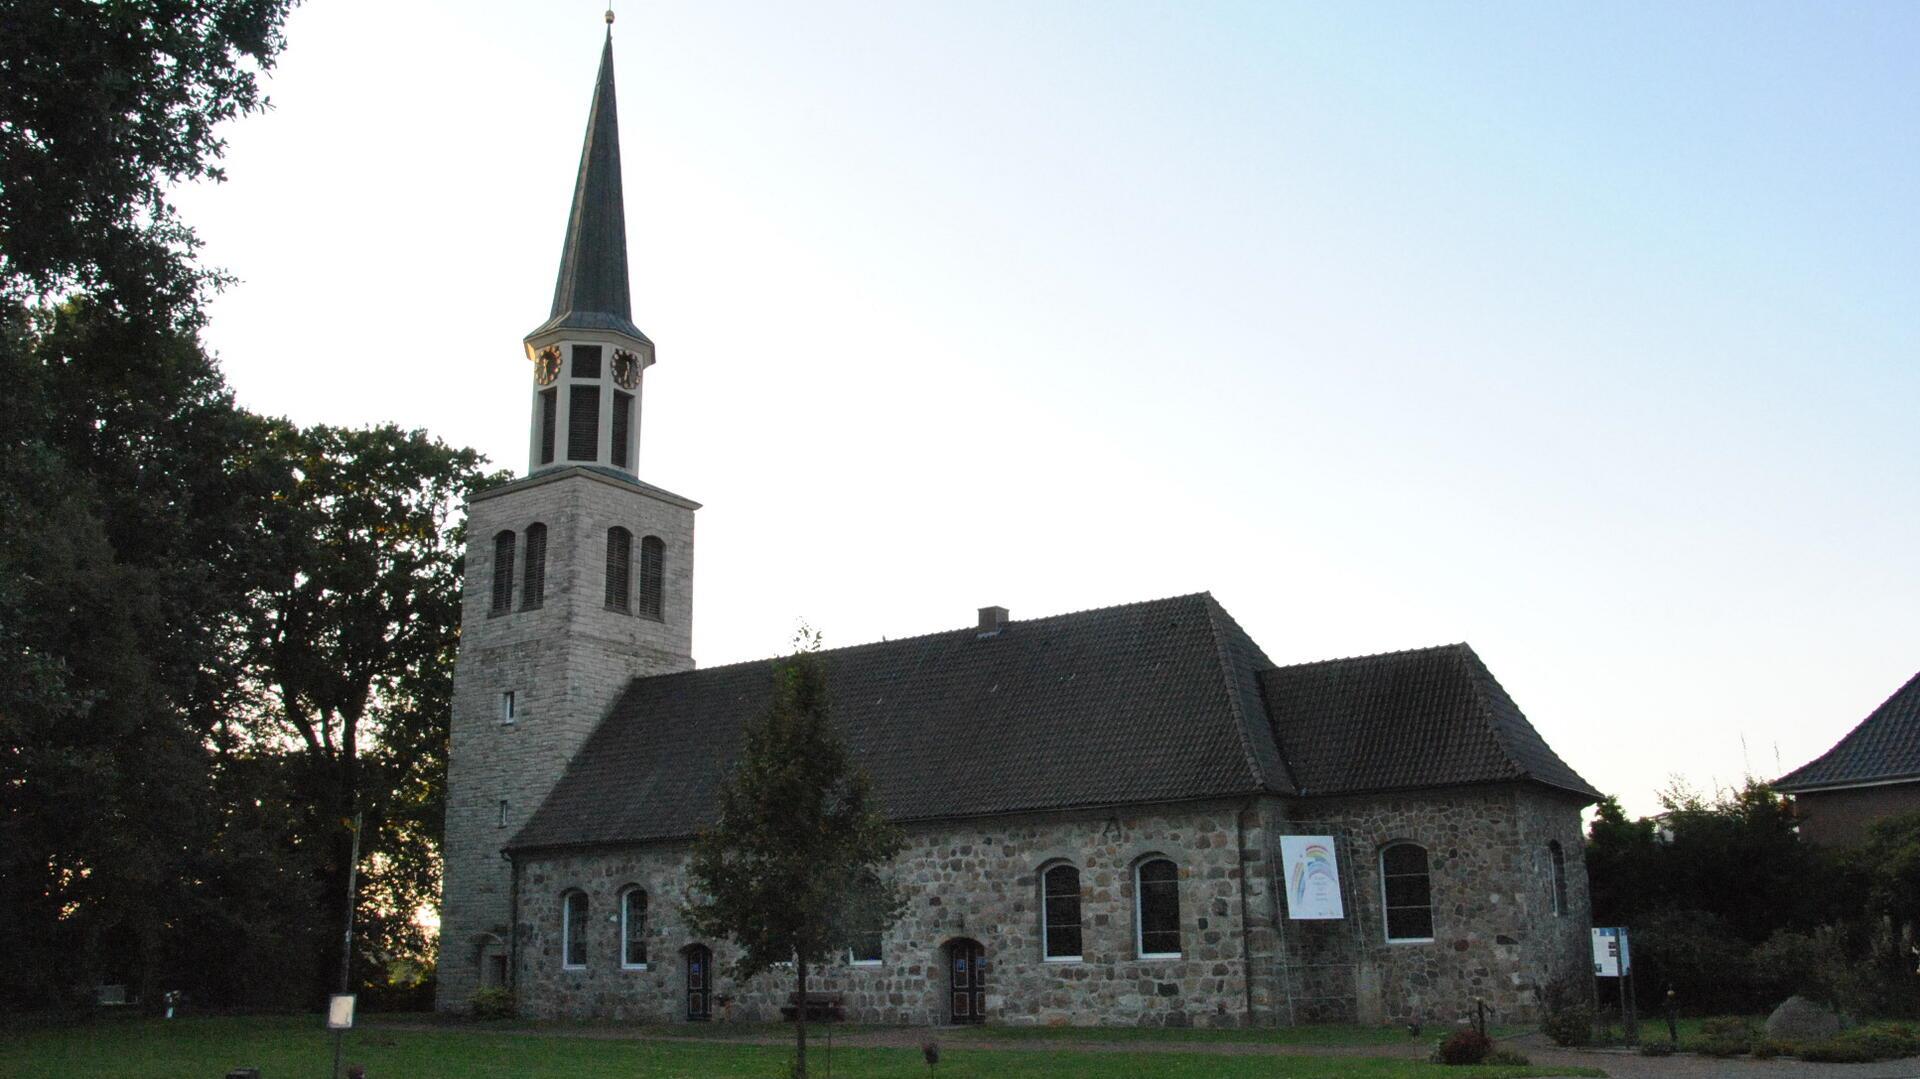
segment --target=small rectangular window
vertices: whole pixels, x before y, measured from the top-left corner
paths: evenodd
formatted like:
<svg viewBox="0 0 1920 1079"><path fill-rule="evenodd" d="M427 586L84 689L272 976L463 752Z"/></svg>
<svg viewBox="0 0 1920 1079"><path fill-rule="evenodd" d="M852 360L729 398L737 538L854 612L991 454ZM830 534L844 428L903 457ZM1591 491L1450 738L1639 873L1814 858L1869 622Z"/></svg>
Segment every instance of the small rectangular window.
<svg viewBox="0 0 1920 1079"><path fill-rule="evenodd" d="M602 348L598 346L576 345L572 350L571 377L578 379L598 379L601 374Z"/></svg>
<svg viewBox="0 0 1920 1079"><path fill-rule="evenodd" d="M551 464L554 459L555 449L557 414L557 389L549 388L540 392L541 404L540 445L539 464Z"/></svg>
<svg viewBox="0 0 1920 1079"><path fill-rule="evenodd" d="M882 961L882 934L878 930L858 936L848 952L849 964L856 966L879 966Z"/></svg>
<svg viewBox="0 0 1920 1079"><path fill-rule="evenodd" d="M576 384L569 388L568 460L595 460L597 456L598 424L600 405L600 391L598 386Z"/></svg>
<svg viewBox="0 0 1920 1079"><path fill-rule="evenodd" d="M616 390L613 396L613 411L611 419L611 463L618 467L628 467L629 461L628 444L631 432L632 394Z"/></svg>
<svg viewBox="0 0 1920 1079"><path fill-rule="evenodd" d="M502 724L512 725L516 720L515 704L515 691L510 690L500 693L500 720Z"/></svg>
<svg viewBox="0 0 1920 1079"><path fill-rule="evenodd" d="M503 828L506 827L508 819L508 802L505 800L500 800L498 804L498 820L497 827Z"/></svg>

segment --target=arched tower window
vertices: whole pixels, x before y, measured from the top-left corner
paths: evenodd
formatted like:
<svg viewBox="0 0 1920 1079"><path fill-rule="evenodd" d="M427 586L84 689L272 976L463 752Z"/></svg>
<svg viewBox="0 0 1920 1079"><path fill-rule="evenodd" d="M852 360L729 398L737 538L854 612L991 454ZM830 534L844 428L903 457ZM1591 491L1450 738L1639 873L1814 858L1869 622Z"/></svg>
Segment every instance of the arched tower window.
<svg viewBox="0 0 1920 1079"><path fill-rule="evenodd" d="M1430 941L1435 936L1428 851L1416 843L1402 842L1384 847L1380 856L1385 933L1387 941Z"/></svg>
<svg viewBox="0 0 1920 1079"><path fill-rule="evenodd" d="M623 892L621 902L622 967L629 969L646 969L648 964L646 929L648 895L643 889L633 885Z"/></svg>
<svg viewBox="0 0 1920 1079"><path fill-rule="evenodd" d="M662 619L664 560L664 543L659 537L650 535L642 538L641 545L639 602L641 616L657 620Z"/></svg>
<svg viewBox="0 0 1920 1079"><path fill-rule="evenodd" d="M496 534L494 542L494 557L492 570L490 614L501 614L511 611L515 554L515 533L510 530L504 530Z"/></svg>
<svg viewBox="0 0 1920 1079"><path fill-rule="evenodd" d="M586 966L586 938L589 911L587 894L579 890L571 890L564 894L562 906L562 967L577 969Z"/></svg>
<svg viewBox="0 0 1920 1079"><path fill-rule="evenodd" d="M1140 958L1178 958L1181 954L1178 870L1174 862L1163 858L1142 861L1135 869L1135 892L1137 951Z"/></svg>
<svg viewBox="0 0 1920 1079"><path fill-rule="evenodd" d="M525 564L522 588L521 610L539 609L543 604L547 535L547 527L542 523L532 523L525 530Z"/></svg>
<svg viewBox="0 0 1920 1079"><path fill-rule="evenodd" d="M1045 960L1068 961L1082 959L1081 903L1080 874L1074 865L1062 863L1047 869L1042 876L1042 934Z"/></svg>
<svg viewBox="0 0 1920 1079"><path fill-rule="evenodd" d="M629 613L632 534L629 530L617 526L608 530L607 536L605 598L606 608L624 613Z"/></svg>
<svg viewBox="0 0 1920 1079"><path fill-rule="evenodd" d="M1548 847L1550 860L1553 908L1555 915L1566 916L1568 912L1568 899L1564 853L1560 843L1556 840L1549 842Z"/></svg>

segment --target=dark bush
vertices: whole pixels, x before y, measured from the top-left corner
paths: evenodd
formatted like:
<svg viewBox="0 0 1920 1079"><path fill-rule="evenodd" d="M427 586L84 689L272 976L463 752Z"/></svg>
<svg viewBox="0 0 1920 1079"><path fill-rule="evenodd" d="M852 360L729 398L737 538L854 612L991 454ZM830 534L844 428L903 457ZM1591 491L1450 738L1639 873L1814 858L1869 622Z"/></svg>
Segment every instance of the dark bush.
<svg viewBox="0 0 1920 1079"><path fill-rule="evenodd" d="M1724 1058L1748 1053L1755 1039L1755 1032L1745 1019L1731 1017L1720 1017L1707 1020L1702 1024L1700 1037L1688 1043L1688 1048L1704 1055Z"/></svg>
<svg viewBox="0 0 1920 1079"><path fill-rule="evenodd" d="M516 1004L514 996L511 991L504 988L493 987L480 989L474 993L470 999L472 1016L477 1019L500 1019L513 1018L516 1013Z"/></svg>
<svg viewBox="0 0 1920 1079"><path fill-rule="evenodd" d="M1482 1062L1487 1065L1520 1066L1528 1066L1532 1062L1525 1054L1507 1047L1494 1047L1484 1058Z"/></svg>
<svg viewBox="0 0 1920 1079"><path fill-rule="evenodd" d="M1652 1041L1642 1044L1639 1050L1641 1055L1652 1057L1663 1057L1672 1055L1676 1051L1674 1046L1668 1041Z"/></svg>
<svg viewBox="0 0 1920 1079"><path fill-rule="evenodd" d="M1794 1055L1795 1047L1789 1043L1768 1038L1763 1038L1753 1042L1749 1053L1755 1058L1765 1060L1785 1055Z"/></svg>
<svg viewBox="0 0 1920 1079"><path fill-rule="evenodd" d="M1798 1055L1801 1060L1812 1062L1841 1063L1865 1063L1878 1059L1871 1049L1855 1040L1848 1039L1844 1035L1801 1048Z"/></svg>
<svg viewBox="0 0 1920 1079"><path fill-rule="evenodd" d="M1491 1040L1477 1030L1469 1028L1455 1031L1442 1041L1436 1054L1440 1063L1451 1065L1470 1065L1482 1063L1493 1049Z"/></svg>
<svg viewBox="0 0 1920 1079"><path fill-rule="evenodd" d="M1541 1030L1559 1046L1583 1046L1592 1043L1595 1014L1589 990L1584 986L1561 983L1549 987L1544 996L1544 1012Z"/></svg>

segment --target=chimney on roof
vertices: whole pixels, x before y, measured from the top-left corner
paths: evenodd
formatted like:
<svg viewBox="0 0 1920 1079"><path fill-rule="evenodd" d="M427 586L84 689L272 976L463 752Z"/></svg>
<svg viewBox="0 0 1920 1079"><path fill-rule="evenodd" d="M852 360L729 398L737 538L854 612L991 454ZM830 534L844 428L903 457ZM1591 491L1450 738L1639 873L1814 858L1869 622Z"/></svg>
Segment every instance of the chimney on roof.
<svg viewBox="0 0 1920 1079"><path fill-rule="evenodd" d="M1009 621L1009 613L1007 608L998 606L987 606L978 609L978 628L977 637L983 638L994 636L1003 630Z"/></svg>

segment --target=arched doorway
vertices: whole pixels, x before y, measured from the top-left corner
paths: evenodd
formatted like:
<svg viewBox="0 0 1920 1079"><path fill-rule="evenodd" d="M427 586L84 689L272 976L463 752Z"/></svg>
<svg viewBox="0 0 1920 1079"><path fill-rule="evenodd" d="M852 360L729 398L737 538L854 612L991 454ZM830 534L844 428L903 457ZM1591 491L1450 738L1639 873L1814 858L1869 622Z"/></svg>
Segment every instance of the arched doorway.
<svg viewBox="0 0 1920 1079"><path fill-rule="evenodd" d="M968 938L957 938L944 945L949 982L949 1012L951 1023L983 1023L985 1018L986 953L983 944Z"/></svg>
<svg viewBox="0 0 1920 1079"><path fill-rule="evenodd" d="M711 1017L712 987L712 952L705 944L694 944L683 950L685 973L686 1005L686 1017L688 1021L708 1021Z"/></svg>

